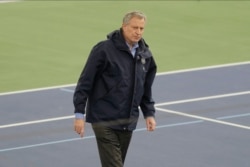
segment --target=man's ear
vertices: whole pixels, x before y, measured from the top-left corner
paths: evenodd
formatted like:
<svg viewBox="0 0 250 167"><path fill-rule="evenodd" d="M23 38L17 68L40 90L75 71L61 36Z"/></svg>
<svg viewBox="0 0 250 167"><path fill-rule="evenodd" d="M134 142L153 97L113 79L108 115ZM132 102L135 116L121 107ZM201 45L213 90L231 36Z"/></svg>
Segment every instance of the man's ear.
<svg viewBox="0 0 250 167"><path fill-rule="evenodd" d="M123 23L122 26L122 27L124 30L127 26L128 25Z"/></svg>

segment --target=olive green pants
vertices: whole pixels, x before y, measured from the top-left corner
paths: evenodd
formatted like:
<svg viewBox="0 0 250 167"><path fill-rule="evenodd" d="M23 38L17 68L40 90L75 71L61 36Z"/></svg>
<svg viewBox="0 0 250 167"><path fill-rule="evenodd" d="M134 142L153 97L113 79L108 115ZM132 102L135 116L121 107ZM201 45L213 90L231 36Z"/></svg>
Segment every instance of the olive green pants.
<svg viewBox="0 0 250 167"><path fill-rule="evenodd" d="M132 135L132 131L128 131L116 130L104 126L93 124L92 123L92 127L96 137L97 144L102 167L123 167L123 166L127 152L131 139Z"/></svg>

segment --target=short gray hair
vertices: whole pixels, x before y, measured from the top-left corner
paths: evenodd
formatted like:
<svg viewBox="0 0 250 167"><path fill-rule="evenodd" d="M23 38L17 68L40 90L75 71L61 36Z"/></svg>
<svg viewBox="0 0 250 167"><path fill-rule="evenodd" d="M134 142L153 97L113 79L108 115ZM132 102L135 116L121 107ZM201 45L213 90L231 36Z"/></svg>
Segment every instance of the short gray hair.
<svg viewBox="0 0 250 167"><path fill-rule="evenodd" d="M124 17L123 18L123 24L128 24L131 19L135 17L142 19L144 19L146 22L146 18L147 19L145 14L139 11L132 11L127 13L126 13Z"/></svg>

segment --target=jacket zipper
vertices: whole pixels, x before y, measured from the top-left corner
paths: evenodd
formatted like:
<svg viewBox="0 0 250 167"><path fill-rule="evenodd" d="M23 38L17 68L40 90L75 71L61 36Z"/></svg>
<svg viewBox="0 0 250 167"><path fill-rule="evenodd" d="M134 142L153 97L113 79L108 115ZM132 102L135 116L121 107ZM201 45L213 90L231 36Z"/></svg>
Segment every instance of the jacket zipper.
<svg viewBox="0 0 250 167"><path fill-rule="evenodd" d="M136 54L135 53L134 64L135 64L134 69L135 70L134 75L135 73L134 77L133 90L133 94L131 104L130 113L130 117L131 117L133 106L134 101L136 92L137 78L137 65L138 57L140 57Z"/></svg>

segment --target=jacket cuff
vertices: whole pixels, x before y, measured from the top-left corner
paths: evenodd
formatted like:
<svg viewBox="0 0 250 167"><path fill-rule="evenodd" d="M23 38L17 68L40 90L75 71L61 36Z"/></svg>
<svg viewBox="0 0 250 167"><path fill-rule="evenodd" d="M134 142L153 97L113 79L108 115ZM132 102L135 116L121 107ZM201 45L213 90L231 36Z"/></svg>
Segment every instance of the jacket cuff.
<svg viewBox="0 0 250 167"><path fill-rule="evenodd" d="M155 117L155 114L153 113L146 113L148 114L144 113L143 114L145 120L147 117Z"/></svg>

